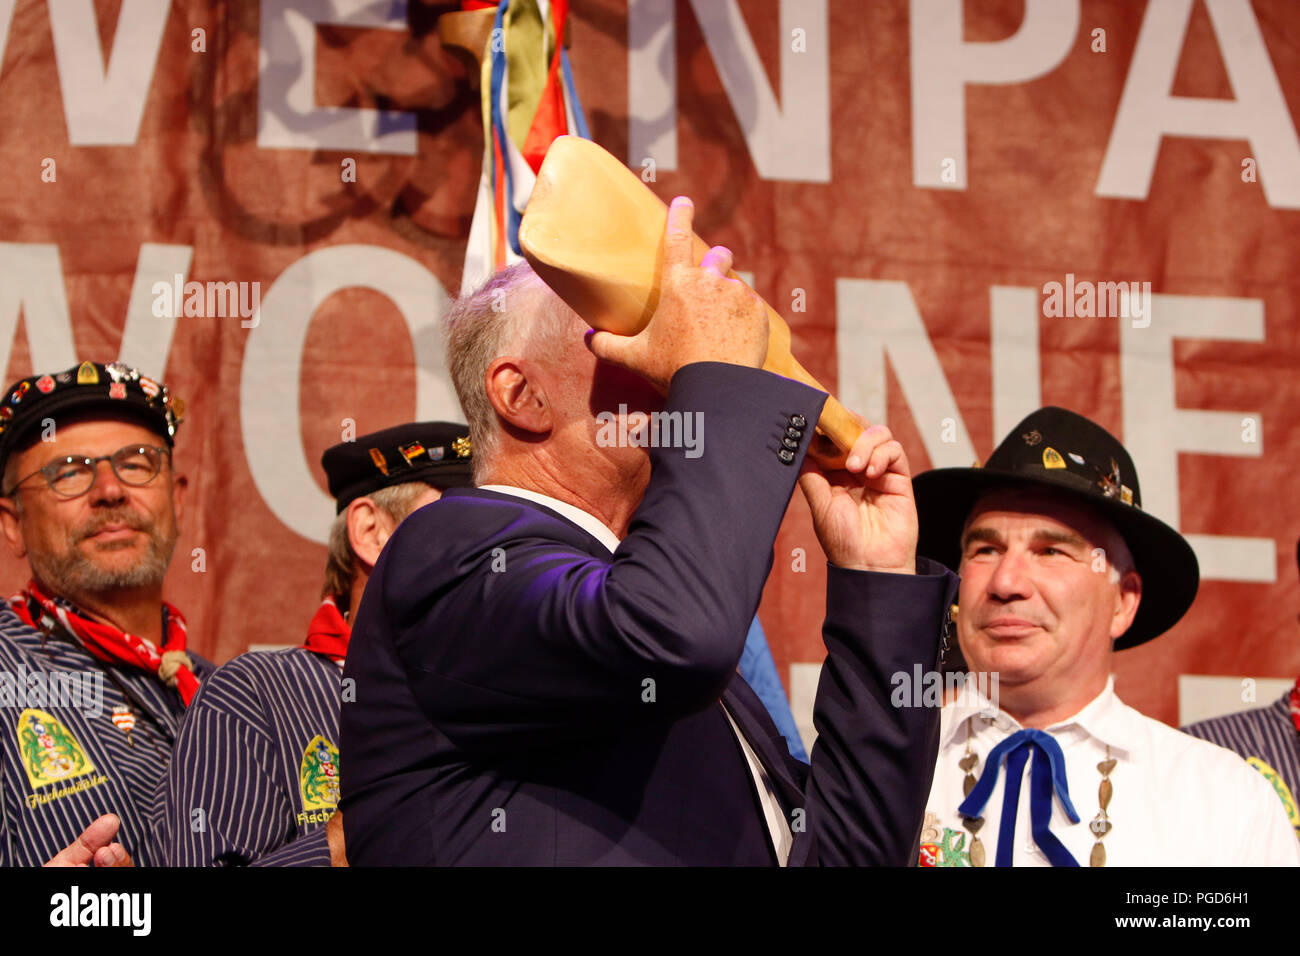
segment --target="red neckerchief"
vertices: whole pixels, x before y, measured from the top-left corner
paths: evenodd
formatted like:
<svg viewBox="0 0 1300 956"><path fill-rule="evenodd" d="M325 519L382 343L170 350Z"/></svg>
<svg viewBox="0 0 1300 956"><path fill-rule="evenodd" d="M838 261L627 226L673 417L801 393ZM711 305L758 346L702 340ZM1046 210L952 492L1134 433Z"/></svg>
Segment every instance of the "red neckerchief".
<svg viewBox="0 0 1300 956"><path fill-rule="evenodd" d="M1292 722L1299 734L1300 732L1300 677L1298 677L1295 685L1291 691L1289 703L1290 715Z"/></svg>
<svg viewBox="0 0 1300 956"><path fill-rule="evenodd" d="M345 659L351 631L350 626L339 611L332 597L326 597L323 601L311 620L304 649L323 655L336 662L341 662Z"/></svg>
<svg viewBox="0 0 1300 956"><path fill-rule="evenodd" d="M34 580L29 582L27 589L10 598L10 606L23 622L34 628L48 631L58 624L77 638L91 655L104 662L125 664L154 674L165 686L176 687L187 707L200 684L192 670L193 662L185 652L187 636L184 619L178 609L164 601L166 632L161 650L152 642L109 625L85 617L61 606L41 590ZM40 609L40 614L33 613L33 604Z"/></svg>

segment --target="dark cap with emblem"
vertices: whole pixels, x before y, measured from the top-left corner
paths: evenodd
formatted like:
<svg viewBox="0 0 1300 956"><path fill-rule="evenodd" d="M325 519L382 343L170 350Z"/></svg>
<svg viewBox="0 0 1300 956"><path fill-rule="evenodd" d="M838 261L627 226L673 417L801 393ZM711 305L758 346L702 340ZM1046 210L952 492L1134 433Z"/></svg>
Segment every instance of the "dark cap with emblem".
<svg viewBox="0 0 1300 956"><path fill-rule="evenodd" d="M410 482L421 482L439 489L472 486L472 456L468 429L465 425L443 422L422 422L399 425L332 446L322 454L321 463L327 475L329 492L337 501L337 512L341 513L351 501L384 488Z"/></svg>
<svg viewBox="0 0 1300 956"><path fill-rule="evenodd" d="M172 397L166 386L119 362L104 364L87 361L61 372L28 376L9 386L0 398L0 468L5 464L9 454L48 419L57 420L63 414L102 411L134 418L158 434L170 448L184 411L184 401Z"/></svg>
<svg viewBox="0 0 1300 956"><path fill-rule="evenodd" d="M1171 628L1192 604L1199 584L1199 568L1193 549L1177 531L1141 509L1140 486L1131 457L1119 441L1101 427L1081 415L1059 407L1045 407L1027 416L995 450L983 467L934 469L916 476L913 483L919 518L919 553L957 570L961 555L960 541L967 517L980 495L993 489L1025 487L1052 490L1093 509L1116 529L1129 549L1142 582L1142 597L1132 626L1114 642L1117 651L1144 643Z"/></svg>

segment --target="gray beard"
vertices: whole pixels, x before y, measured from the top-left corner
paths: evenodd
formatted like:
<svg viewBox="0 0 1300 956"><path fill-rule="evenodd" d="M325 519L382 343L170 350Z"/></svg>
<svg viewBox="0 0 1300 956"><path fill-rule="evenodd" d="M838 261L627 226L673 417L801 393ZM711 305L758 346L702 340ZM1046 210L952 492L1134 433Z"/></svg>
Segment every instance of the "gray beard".
<svg viewBox="0 0 1300 956"><path fill-rule="evenodd" d="M38 554L29 551L28 558L33 574L57 594L72 599L79 595L104 593L109 591L161 586L177 540L176 532L166 535L134 513L100 515L85 528L68 532L68 550L62 555ZM111 521L121 521L148 535L148 550L133 566L114 569L104 568L85 556L76 546Z"/></svg>

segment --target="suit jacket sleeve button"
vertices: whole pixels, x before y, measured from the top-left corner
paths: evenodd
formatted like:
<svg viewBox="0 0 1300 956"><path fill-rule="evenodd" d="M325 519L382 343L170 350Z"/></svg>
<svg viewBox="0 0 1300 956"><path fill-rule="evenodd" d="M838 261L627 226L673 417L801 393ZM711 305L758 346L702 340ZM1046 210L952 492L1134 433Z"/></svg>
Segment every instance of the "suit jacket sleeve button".
<svg viewBox="0 0 1300 956"><path fill-rule="evenodd" d="M787 437L782 440L783 445L788 449L794 450L798 448L799 444L797 440Z"/></svg>
<svg viewBox="0 0 1300 956"><path fill-rule="evenodd" d="M790 422L791 425L798 429L803 429L806 425L806 418L800 414L796 414L791 417Z"/></svg>
<svg viewBox="0 0 1300 956"><path fill-rule="evenodd" d="M787 428L786 433L787 438L796 439L796 440L802 437L802 431L798 428L792 426Z"/></svg>
<svg viewBox="0 0 1300 956"><path fill-rule="evenodd" d="M781 461L787 464L791 464L795 458L794 453L787 448L781 448L777 454Z"/></svg>

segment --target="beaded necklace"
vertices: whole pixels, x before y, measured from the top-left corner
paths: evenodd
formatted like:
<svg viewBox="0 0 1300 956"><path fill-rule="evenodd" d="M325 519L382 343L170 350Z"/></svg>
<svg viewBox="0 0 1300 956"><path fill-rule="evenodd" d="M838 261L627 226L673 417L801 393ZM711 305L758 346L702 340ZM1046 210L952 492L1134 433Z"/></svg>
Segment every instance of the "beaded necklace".
<svg viewBox="0 0 1300 956"><path fill-rule="evenodd" d="M1090 854L1090 867L1105 867L1106 857L1103 840L1113 827L1107 813L1114 791L1109 776L1116 765L1116 760L1111 757L1109 745L1106 745L1106 759L1098 763L1097 768L1102 777L1098 795L1099 811L1088 827L1097 839ZM974 771L980 759L971 746L974 716L967 719L966 752L958 762L958 767L966 773L963 782L963 797L969 796L978 781ZM986 850L978 834L984 822L983 815L971 817L963 816L963 825L970 835L969 857L972 867L984 867L986 863ZM992 724L992 718L984 718L988 723Z"/></svg>

